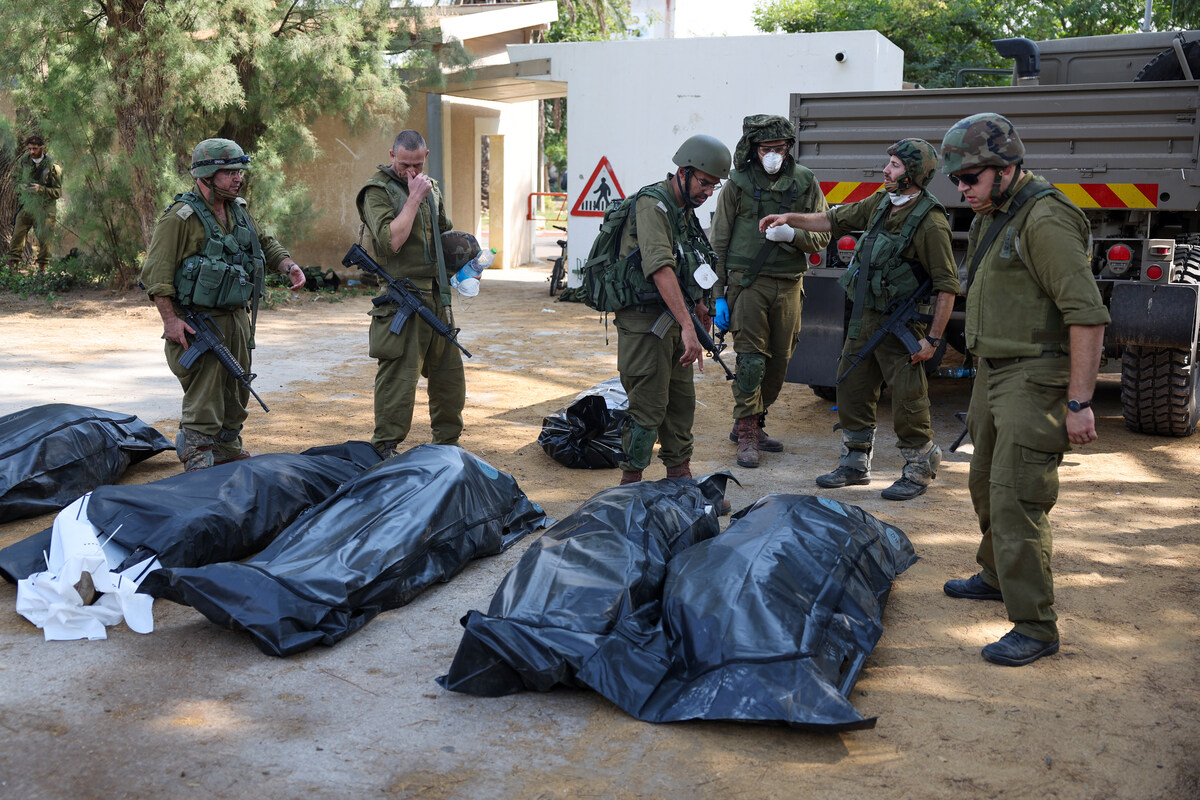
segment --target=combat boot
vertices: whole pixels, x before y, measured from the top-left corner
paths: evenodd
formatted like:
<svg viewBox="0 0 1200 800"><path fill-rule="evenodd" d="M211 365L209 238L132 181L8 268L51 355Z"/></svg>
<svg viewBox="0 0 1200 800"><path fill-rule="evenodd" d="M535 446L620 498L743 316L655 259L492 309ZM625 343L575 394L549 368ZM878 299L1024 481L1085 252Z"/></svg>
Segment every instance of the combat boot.
<svg viewBox="0 0 1200 800"><path fill-rule="evenodd" d="M870 468L873 451L874 429L869 429L864 431L843 431L843 444L841 457L838 465L832 472L821 475L816 478L817 485L823 488L840 488L853 485L868 485L871 479ZM851 449L851 443L859 446ZM864 444L866 449L861 449Z"/></svg>
<svg viewBox="0 0 1200 800"><path fill-rule="evenodd" d="M782 441L769 436L765 431L765 421L766 411L757 416L757 449L761 452L782 452L784 448ZM731 430L729 437L730 441L735 443L739 442L736 422Z"/></svg>
<svg viewBox="0 0 1200 800"><path fill-rule="evenodd" d="M622 475L619 485L626 485L636 483L642 481L642 470L630 471L622 470Z"/></svg>
<svg viewBox="0 0 1200 800"><path fill-rule="evenodd" d="M690 467L690 458L679 465L667 468L667 478L672 479L694 479ZM722 498L722 504L718 512L718 516L723 516L731 512L731 502L727 499Z"/></svg>
<svg viewBox="0 0 1200 800"><path fill-rule="evenodd" d="M758 468L760 460L758 442L758 430L757 417L751 416L735 420L735 430L737 437L737 449L736 462L739 466L747 468Z"/></svg>
<svg viewBox="0 0 1200 800"><path fill-rule="evenodd" d="M190 472L211 467L215 464L213 450L215 441L213 437L191 429L181 427L175 438L175 445L179 459L183 464L185 472Z"/></svg>
<svg viewBox="0 0 1200 800"><path fill-rule="evenodd" d="M902 477L881 493L881 498L897 501L909 500L925 493L930 482L936 477L936 473L941 461L941 449L931 441L920 448L900 448L906 462L902 472Z"/></svg>

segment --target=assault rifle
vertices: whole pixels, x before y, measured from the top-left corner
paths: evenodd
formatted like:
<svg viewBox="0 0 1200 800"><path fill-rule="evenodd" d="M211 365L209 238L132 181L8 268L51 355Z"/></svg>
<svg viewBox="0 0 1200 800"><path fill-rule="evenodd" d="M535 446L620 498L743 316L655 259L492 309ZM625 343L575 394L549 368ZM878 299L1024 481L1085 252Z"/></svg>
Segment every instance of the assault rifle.
<svg viewBox="0 0 1200 800"><path fill-rule="evenodd" d="M179 360L181 366L188 370L205 353L212 352L222 366L252 394L265 412L269 413L269 409L251 385L256 374L247 372L223 343L224 336L209 313L198 313L185 307L184 322L195 331L188 348L184 351Z"/></svg>
<svg viewBox="0 0 1200 800"><path fill-rule="evenodd" d="M728 367L719 355L728 346L723 342L716 344L696 315L693 304L689 303L681 285L681 292L691 321L701 347L709 358L721 366L724 371L726 380L734 380L736 376ZM665 310L652 328L652 332L660 338L664 336L671 322L679 322L667 306L665 301L657 291L646 295L638 294L638 301L643 303L650 302L660 302Z"/></svg>
<svg viewBox="0 0 1200 800"><path fill-rule="evenodd" d="M931 279L926 279L910 297L893 299L883 311L885 316L878 329L857 352L848 356L851 365L836 379L836 384L840 384L848 374L868 357L879 347L888 335L894 335L904 344L910 355L919 352L921 348L918 340L907 327L910 321L930 321L930 315L920 314L917 310L917 304L929 297L932 290Z"/></svg>
<svg viewBox="0 0 1200 800"><path fill-rule="evenodd" d="M357 244L352 244L342 262L343 266L356 268L375 275L387 284L388 290L386 295L375 297L372 302L376 307L390 303L397 306L397 311L389 327L390 333L399 334L414 312L437 333L448 340L470 359L471 355L457 340L458 328L452 329L444 323L430 310L424 305L424 296L409 279L394 279Z"/></svg>

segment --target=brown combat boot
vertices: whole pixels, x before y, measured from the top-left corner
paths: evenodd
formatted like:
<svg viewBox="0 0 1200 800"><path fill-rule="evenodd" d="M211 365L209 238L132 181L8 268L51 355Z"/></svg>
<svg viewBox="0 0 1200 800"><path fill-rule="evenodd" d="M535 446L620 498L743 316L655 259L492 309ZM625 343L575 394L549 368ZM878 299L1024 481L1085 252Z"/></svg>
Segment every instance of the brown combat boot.
<svg viewBox="0 0 1200 800"><path fill-rule="evenodd" d="M679 465L667 468L667 478L693 478L690 468L690 458Z"/></svg>
<svg viewBox="0 0 1200 800"><path fill-rule="evenodd" d="M784 448L782 441L768 435L765 431L765 420L766 412L764 411L758 415L757 419L758 433L758 449L763 452L782 452Z"/></svg>
<svg viewBox="0 0 1200 800"><path fill-rule="evenodd" d="M737 451L736 462L739 466L749 468L758 468L760 459L758 441L758 421L756 415L735 420L735 431L737 435Z"/></svg>
<svg viewBox="0 0 1200 800"><path fill-rule="evenodd" d="M623 470L621 479L619 485L626 485L642 481L642 471L627 471Z"/></svg>

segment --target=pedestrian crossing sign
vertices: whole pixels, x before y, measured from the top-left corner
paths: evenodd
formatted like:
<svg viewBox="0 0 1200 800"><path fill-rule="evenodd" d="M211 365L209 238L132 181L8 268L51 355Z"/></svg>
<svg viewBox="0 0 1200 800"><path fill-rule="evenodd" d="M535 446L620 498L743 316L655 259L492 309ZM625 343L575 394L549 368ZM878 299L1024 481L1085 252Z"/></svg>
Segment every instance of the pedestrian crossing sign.
<svg viewBox="0 0 1200 800"><path fill-rule="evenodd" d="M624 194L607 157L602 157L578 197L570 213L573 216L603 217L606 210L625 198Z"/></svg>

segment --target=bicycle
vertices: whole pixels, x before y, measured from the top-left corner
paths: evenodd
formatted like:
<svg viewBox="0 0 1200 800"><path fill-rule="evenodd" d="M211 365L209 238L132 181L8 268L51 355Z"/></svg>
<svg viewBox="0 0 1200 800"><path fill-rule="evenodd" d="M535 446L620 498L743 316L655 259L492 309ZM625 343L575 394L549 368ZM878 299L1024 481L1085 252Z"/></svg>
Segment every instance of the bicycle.
<svg viewBox="0 0 1200 800"><path fill-rule="evenodd" d="M549 296L555 296L566 286L567 246L567 238L556 240L561 250L560 255L554 260L552 270L549 279L550 284L549 291ZM553 227L566 233L566 228L555 225Z"/></svg>

